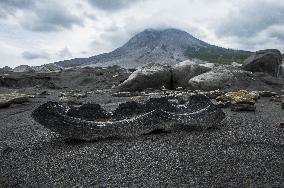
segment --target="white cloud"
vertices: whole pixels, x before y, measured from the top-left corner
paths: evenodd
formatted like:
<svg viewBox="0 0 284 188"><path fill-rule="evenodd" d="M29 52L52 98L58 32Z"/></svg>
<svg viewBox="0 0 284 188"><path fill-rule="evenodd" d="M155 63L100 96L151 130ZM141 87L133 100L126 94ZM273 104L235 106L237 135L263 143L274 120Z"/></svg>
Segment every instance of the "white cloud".
<svg viewBox="0 0 284 188"><path fill-rule="evenodd" d="M77 57L86 57L110 51L122 45L135 34L148 28L166 28L170 27L184 30L196 37L207 42L224 47L251 50L255 50L267 48L278 48L284 52L284 21L283 14L284 2L275 0L170 0L135 0L135 2L127 0L64 0L60 1L52 0L37 1L33 0L13 0L9 1L0 1L0 66L26 64L33 65L47 63ZM22 56L23 51L33 53L28 55L41 55L45 52L46 58L26 58Z"/></svg>

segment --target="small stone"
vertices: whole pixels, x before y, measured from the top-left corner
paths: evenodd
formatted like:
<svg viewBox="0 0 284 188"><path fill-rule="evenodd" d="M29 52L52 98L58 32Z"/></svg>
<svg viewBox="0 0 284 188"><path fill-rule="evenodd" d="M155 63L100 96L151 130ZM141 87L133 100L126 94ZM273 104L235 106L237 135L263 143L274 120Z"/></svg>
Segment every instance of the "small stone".
<svg viewBox="0 0 284 188"><path fill-rule="evenodd" d="M167 91L168 89L167 90L165 86L162 86L161 89L161 91Z"/></svg>
<svg viewBox="0 0 284 188"><path fill-rule="evenodd" d="M176 90L179 91L183 90L183 87L177 87Z"/></svg>
<svg viewBox="0 0 284 188"><path fill-rule="evenodd" d="M220 101L216 103L216 106L219 108L225 108L229 106L230 104L226 102L222 102Z"/></svg>
<svg viewBox="0 0 284 188"><path fill-rule="evenodd" d="M259 93L261 97L272 97L277 95L277 93L276 92L266 91L260 91Z"/></svg>
<svg viewBox="0 0 284 188"><path fill-rule="evenodd" d="M284 121L280 122L280 127L283 128L284 128Z"/></svg>
<svg viewBox="0 0 284 188"><path fill-rule="evenodd" d="M74 91L72 90L73 91L61 92L59 96L60 97L70 97L81 98L85 98L87 97L87 93L83 92L81 92L81 90Z"/></svg>
<svg viewBox="0 0 284 188"><path fill-rule="evenodd" d="M117 97L129 97L133 96L131 92L118 92L113 94L112 95L112 96Z"/></svg>
<svg viewBox="0 0 284 188"><path fill-rule="evenodd" d="M42 92L38 94L42 96L45 95L51 95L46 91L42 91L44 92Z"/></svg>
<svg viewBox="0 0 284 188"><path fill-rule="evenodd" d="M281 104L281 109L284 109L284 101L282 101Z"/></svg>
<svg viewBox="0 0 284 188"><path fill-rule="evenodd" d="M80 98L86 98L87 96L87 94L85 93L77 93L73 95L73 97Z"/></svg>

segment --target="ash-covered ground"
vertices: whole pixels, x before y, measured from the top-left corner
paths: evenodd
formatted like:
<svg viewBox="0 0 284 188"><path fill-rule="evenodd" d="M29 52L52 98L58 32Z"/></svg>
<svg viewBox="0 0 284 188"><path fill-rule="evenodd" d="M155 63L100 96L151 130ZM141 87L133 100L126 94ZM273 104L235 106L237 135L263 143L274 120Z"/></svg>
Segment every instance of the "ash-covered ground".
<svg viewBox="0 0 284 188"><path fill-rule="evenodd" d="M90 142L86 142L67 139L37 123L31 116L32 111L44 102L51 101L73 102L77 104L91 102L100 104L107 109L114 109L119 103L132 100L140 101L159 96L159 92L127 97L113 97L115 90L111 89L113 85L117 85L126 79L130 73L124 70L103 69L98 72L87 68L60 73L51 73L42 82L42 74L38 75L31 74L22 76L5 76L13 81L2 80L1 93L9 93L16 92L32 95L28 102L0 109L0 187L7 187L229 187L282 187L284 183L284 129L280 126L284 113L280 103L272 102L270 97L261 97L256 104L256 112L234 112L227 108L223 109L226 114L226 121L218 127L203 131L191 130L168 133L155 132L137 137L98 140ZM63 94L74 89L81 89L76 93L84 93L84 96L69 98ZM45 90L49 95L38 95ZM36 76L27 80L26 78Z"/></svg>

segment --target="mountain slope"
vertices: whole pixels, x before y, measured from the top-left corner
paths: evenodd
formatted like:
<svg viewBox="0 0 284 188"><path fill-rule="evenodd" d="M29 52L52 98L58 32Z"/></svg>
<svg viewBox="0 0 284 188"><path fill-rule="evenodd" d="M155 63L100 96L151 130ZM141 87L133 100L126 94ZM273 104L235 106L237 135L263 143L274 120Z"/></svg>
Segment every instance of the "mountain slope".
<svg viewBox="0 0 284 188"><path fill-rule="evenodd" d="M180 30L174 29L158 30L148 29L136 35L129 40L126 44L119 48L111 52L95 56L88 58L80 58L58 62L54 64L64 67L83 66L91 65L98 66L106 66L115 64L126 67L135 67L141 65L150 63L171 64L175 64L181 61L185 60L189 58L194 58L198 56L196 52L208 51L208 49L218 49L224 53L228 50L223 48L213 46L194 37L186 32ZM249 53L248 51L243 53ZM204 49L206 50L199 50Z"/></svg>

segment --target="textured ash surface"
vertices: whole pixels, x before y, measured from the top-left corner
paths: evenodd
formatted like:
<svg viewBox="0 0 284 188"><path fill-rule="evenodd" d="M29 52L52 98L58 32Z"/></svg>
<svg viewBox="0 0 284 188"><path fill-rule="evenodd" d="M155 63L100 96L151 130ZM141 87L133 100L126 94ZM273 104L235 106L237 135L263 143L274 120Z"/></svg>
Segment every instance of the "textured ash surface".
<svg viewBox="0 0 284 188"><path fill-rule="evenodd" d="M171 133L150 134L134 138L120 139L108 139L91 142L68 141L57 134L52 132L35 122L30 116L32 110L45 101L52 99L58 101L56 91L48 91L52 94L46 99L32 99L30 103L13 106L9 108L0 110L0 186L25 187L70 187L74 186L95 187L163 187L167 186L172 187L225 187L229 186L236 187L252 186L259 187L280 187L284 185L283 173L284 169L284 129L278 126L284 113L278 103L270 102L269 99L263 98L256 104L257 112L232 112L225 108L227 116L226 124L219 128L205 131L186 131ZM131 99L129 98L112 98L107 94L94 94L82 100L96 102L102 104L108 108L112 108L119 102Z"/></svg>

